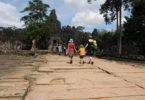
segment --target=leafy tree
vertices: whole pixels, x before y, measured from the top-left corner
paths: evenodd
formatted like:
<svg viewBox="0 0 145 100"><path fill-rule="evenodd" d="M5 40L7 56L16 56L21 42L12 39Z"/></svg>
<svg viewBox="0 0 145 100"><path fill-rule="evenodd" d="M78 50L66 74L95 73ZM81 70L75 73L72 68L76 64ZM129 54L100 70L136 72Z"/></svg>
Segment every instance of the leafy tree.
<svg viewBox="0 0 145 100"><path fill-rule="evenodd" d="M85 27L80 26L76 27L72 26L73 27L69 26L63 26L62 29L61 33L61 37L63 42L68 43L69 39L72 38L73 38L76 45L79 46L81 44L85 45L88 37L87 33L83 32L84 28Z"/></svg>
<svg viewBox="0 0 145 100"><path fill-rule="evenodd" d="M104 15L104 17L106 24L109 24L115 20L117 20L116 23L117 21L116 27L117 25L118 40L118 54L121 55L121 51L122 45L121 46L122 42L121 43L122 39L121 41L122 37L121 39L122 31L122 27L121 23L122 17L122 6L126 7L125 8L125 9L129 9L130 5L136 0L106 0L104 4L102 4L100 9L100 13ZM90 2L93 0L88 0L88 2Z"/></svg>
<svg viewBox="0 0 145 100"><path fill-rule="evenodd" d="M106 24L110 24L112 22L116 19L117 21L117 25L116 23L117 28L118 38L118 54L121 55L121 46L122 42L121 44L121 38L122 30L121 26L122 12L122 7L123 3L122 5L122 0L106 0L106 2L102 5L101 6L101 7L100 11L102 15L103 13ZM120 20L120 24L119 22ZM120 25L120 29L119 27Z"/></svg>
<svg viewBox="0 0 145 100"><path fill-rule="evenodd" d="M42 42L47 41L49 38L50 34L52 30L51 31L52 26L50 22L51 18L48 16L47 15L47 10L49 7L49 5L47 4L45 4L41 1L43 0L31 0L33 1L29 1L29 3L28 7L27 7L22 11L20 12L22 13L27 12L28 14L21 18L22 19L20 20L25 22L25 26L26 26L25 32L31 40L35 39L37 41L37 45L40 49L42 45ZM43 46L42 48L44 48Z"/></svg>
<svg viewBox="0 0 145 100"><path fill-rule="evenodd" d="M124 37L126 41L127 42L132 44L133 46L134 44L134 48L136 45L139 49L139 53L145 55L145 38L144 40L145 36L145 9L144 11L145 7L145 0L137 0L135 4L134 5L132 12L132 14L130 18L126 17L127 22L126 22L124 26L125 28Z"/></svg>
<svg viewBox="0 0 145 100"><path fill-rule="evenodd" d="M115 55L116 53L115 54L116 48L116 36L115 32L111 31L113 32L110 32L106 30L100 30L102 31L98 31L98 38L97 36L98 40L98 49L99 51L103 51L103 54L109 55L112 56L110 55Z"/></svg>
<svg viewBox="0 0 145 100"><path fill-rule="evenodd" d="M44 22L46 20L47 16L47 10L49 7L49 5L45 4L40 0L31 0L33 1L29 1L29 6L24 9L25 10L21 11L21 13L28 12L28 15L25 16L21 18L21 21L24 21L26 26L30 26L28 25L33 24Z"/></svg>

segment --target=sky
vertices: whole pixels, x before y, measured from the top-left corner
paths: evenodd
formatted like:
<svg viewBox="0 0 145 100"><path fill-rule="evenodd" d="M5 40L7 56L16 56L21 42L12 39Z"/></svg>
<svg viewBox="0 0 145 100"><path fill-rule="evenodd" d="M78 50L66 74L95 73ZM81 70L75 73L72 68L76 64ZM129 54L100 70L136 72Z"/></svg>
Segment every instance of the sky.
<svg viewBox="0 0 145 100"><path fill-rule="evenodd" d="M105 24L103 16L99 13L100 5L104 3L106 1L104 0L98 0L94 1L90 4L86 1L88 0L41 0L45 3L46 3L50 5L50 7L48 10L48 14L53 8L54 10L55 8L58 19L61 23L61 26L68 26L66 25L75 26L81 26L85 27L85 29L84 31L92 32L94 28L98 29L115 30L116 28L115 23L116 25L116 21L115 20L112 24L108 25ZM31 1L29 0L0 0L0 27L6 27L17 26L15 27L21 28L24 26L24 22L20 22L20 18L26 14L24 13L20 13L24 8L28 6L28 1ZM123 10L123 15L122 22L124 22L125 21L124 16L128 15L128 13L124 11Z"/></svg>

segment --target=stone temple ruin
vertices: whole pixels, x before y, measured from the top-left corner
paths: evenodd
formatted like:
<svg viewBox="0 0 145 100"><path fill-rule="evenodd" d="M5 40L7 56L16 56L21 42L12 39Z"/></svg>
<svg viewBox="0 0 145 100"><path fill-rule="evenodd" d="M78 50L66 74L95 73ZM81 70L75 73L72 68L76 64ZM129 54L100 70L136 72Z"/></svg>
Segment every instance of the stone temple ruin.
<svg viewBox="0 0 145 100"><path fill-rule="evenodd" d="M57 51L56 47L57 47L60 42L61 44L61 39L62 38L58 37L54 36L56 37L51 37L50 40L50 44L48 48L48 51L51 52L56 52Z"/></svg>
<svg viewBox="0 0 145 100"><path fill-rule="evenodd" d="M15 34L14 31L12 28L6 28L0 27L0 52L5 53L9 52L14 50L14 51L18 50L22 50L23 45L24 45L21 40L21 37L17 37L21 34L21 31L22 33L21 29L15 29L15 33L16 32ZM16 33L20 33L19 35L17 34Z"/></svg>
<svg viewBox="0 0 145 100"><path fill-rule="evenodd" d="M52 18L51 21L53 24L54 25L53 28L54 31L52 33L50 38L49 43L48 51L51 52L56 52L56 48L59 43L62 43L61 38L61 25L58 19L57 18L55 10L52 10L50 14L51 18Z"/></svg>
<svg viewBox="0 0 145 100"><path fill-rule="evenodd" d="M50 34L52 35L50 36L48 44L49 44L48 47L48 51L51 52L56 52L56 48L58 45L58 44L62 43L61 38L61 24L59 20L57 18L55 10L53 9L50 14L51 20L50 20L53 25L52 30L54 31ZM22 50L24 46L25 47L26 47L26 49L24 48L26 51L27 49L28 48L20 41L19 40L20 38L24 39L25 38L22 38L26 36L21 36L22 35L23 34L18 34L21 35L18 37L17 38L12 36L11 35L11 39L10 37L4 41L2 43L2 39L5 37L3 36L8 37L8 35L7 34L3 34L3 30L1 30L0 35L0 51L5 52L5 53L10 51L13 50L11 51ZM32 44L31 51L36 51L37 47L36 49L36 41L34 40L32 40ZM15 31L16 33L20 33L23 31L20 29L16 29ZM12 39L13 41L13 42L11 41ZM8 33L9 35L9 32Z"/></svg>
<svg viewBox="0 0 145 100"><path fill-rule="evenodd" d="M0 40L0 50L2 53L6 53L10 51L11 50L21 50L22 49L22 45L23 45L21 41L16 41L13 43L9 42L11 41L5 42L1 42Z"/></svg>

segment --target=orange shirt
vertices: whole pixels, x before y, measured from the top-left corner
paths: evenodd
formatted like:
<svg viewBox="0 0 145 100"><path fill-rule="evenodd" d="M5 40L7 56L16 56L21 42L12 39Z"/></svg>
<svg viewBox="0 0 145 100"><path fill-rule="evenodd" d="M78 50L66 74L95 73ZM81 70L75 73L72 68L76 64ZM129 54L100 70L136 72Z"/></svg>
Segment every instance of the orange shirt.
<svg viewBox="0 0 145 100"><path fill-rule="evenodd" d="M68 46L69 51L70 50L74 50L74 45L75 47L74 43L69 43Z"/></svg>
<svg viewBox="0 0 145 100"><path fill-rule="evenodd" d="M85 55L85 48L80 48L79 51L80 51L80 55L83 56Z"/></svg>

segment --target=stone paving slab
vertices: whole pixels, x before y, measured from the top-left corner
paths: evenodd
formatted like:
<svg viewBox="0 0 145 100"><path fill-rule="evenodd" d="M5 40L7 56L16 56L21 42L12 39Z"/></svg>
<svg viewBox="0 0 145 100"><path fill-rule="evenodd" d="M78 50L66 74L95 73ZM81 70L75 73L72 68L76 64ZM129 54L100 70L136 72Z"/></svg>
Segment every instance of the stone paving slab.
<svg viewBox="0 0 145 100"><path fill-rule="evenodd" d="M32 71L33 70L25 69L27 70L23 69L25 70L19 70L17 73L17 74L14 72L11 73L7 75L3 76L3 78L8 79L24 79L26 75L29 75Z"/></svg>
<svg viewBox="0 0 145 100"><path fill-rule="evenodd" d="M60 70L79 70L88 69L92 69L93 70L97 68L92 67L88 68L89 67L77 67L73 66L69 67L71 66L67 67L69 66L58 67L60 66L52 68L50 67L51 68L47 67L41 67L37 70L40 72L52 72ZM98 71L102 71L98 69L96 70Z"/></svg>
<svg viewBox="0 0 145 100"><path fill-rule="evenodd" d="M82 65L79 64L79 57L74 57L74 63L72 64L68 64L69 58L64 56L52 55L48 54L50 55L46 55L47 63L43 64L39 67L38 71L33 73L32 76L35 77L35 81L25 99L26 100L144 100L145 96L145 89L142 88L135 83L140 82L143 86L144 80L144 77L141 76L144 75L145 69L136 68L129 65L121 64L118 63L113 61L112 62L105 60L99 59L95 59L95 64L93 65L86 64ZM136 73L140 73L141 74L136 74ZM135 82L132 81L135 80Z"/></svg>
<svg viewBox="0 0 145 100"><path fill-rule="evenodd" d="M145 88L145 73L129 73L131 74L125 73L118 73L116 74L126 80L128 80L128 81L138 85L144 88Z"/></svg>
<svg viewBox="0 0 145 100"><path fill-rule="evenodd" d="M75 68L77 69L73 69L69 70L71 69L64 70L66 69L55 70L56 73L67 72L65 73L70 72L82 72L83 70L84 73L87 72L100 73L104 72L103 71L99 69L90 68L92 69L87 68L79 69Z"/></svg>
<svg viewBox="0 0 145 100"><path fill-rule="evenodd" d="M10 80L9 82L8 79L3 81L1 79L0 84L0 98L4 97L2 98L11 97L23 97L25 94L28 88L29 84L29 82L27 81L21 81L19 80L15 81L17 80L14 81Z"/></svg>
<svg viewBox="0 0 145 100"><path fill-rule="evenodd" d="M97 65L103 68L107 69L111 68L116 69L116 68L121 69L133 69L133 68L137 69L141 69L145 70L145 68L141 67L140 68L138 67L134 67L130 65L121 63L122 64L115 62L117 61L112 61L101 59L96 58L95 61L96 65Z"/></svg>
<svg viewBox="0 0 145 100"><path fill-rule="evenodd" d="M38 72L46 72L50 73L55 71L55 70L48 67L39 67Z"/></svg>
<svg viewBox="0 0 145 100"><path fill-rule="evenodd" d="M112 98L100 99L101 100L145 100L145 96L129 96L127 97L116 97ZM95 100L95 99L94 98L94 100Z"/></svg>
<svg viewBox="0 0 145 100"><path fill-rule="evenodd" d="M133 80L138 79L145 80L145 73L117 73L118 76L123 77L129 77L133 79Z"/></svg>
<svg viewBox="0 0 145 100"><path fill-rule="evenodd" d="M0 100L23 100L20 98L0 98Z"/></svg>
<svg viewBox="0 0 145 100"><path fill-rule="evenodd" d="M116 68L117 69L113 68L112 71L110 68L109 72L116 73L122 73L120 72L125 73L145 73L145 70L133 68L128 69L124 69Z"/></svg>
<svg viewBox="0 0 145 100"><path fill-rule="evenodd" d="M38 60L41 60L41 56L39 56L39 59L38 59L31 56L29 57L24 56L10 55L1 55L0 58L1 58L0 63L0 100L24 100L24 98L27 92L30 85L30 82L28 80L24 80L28 78L28 76L32 74L32 73L38 65L42 64L42 62ZM37 63L36 60L36 59L37 59Z"/></svg>
<svg viewBox="0 0 145 100"><path fill-rule="evenodd" d="M0 83L3 82L28 82L26 80L22 79L2 79L1 78Z"/></svg>
<svg viewBox="0 0 145 100"><path fill-rule="evenodd" d="M45 67L54 68L67 68L71 67L74 68L81 67L94 68L92 65L88 64L79 64L79 62L75 64L70 64L66 63L65 65L55 63L56 65L52 65L55 64L51 62L52 63L46 64L41 65L41 67Z"/></svg>
<svg viewBox="0 0 145 100"><path fill-rule="evenodd" d="M67 89L67 86L47 86L37 85L37 87L32 87L32 92L30 92L26 98L26 100L49 100L58 99L59 100L63 99L67 99L69 100L71 97L71 99L88 98L102 98L106 97L123 96L128 96L141 95L145 95L145 90L139 90L141 89L137 87L133 88L112 88L106 89L108 88L99 89L95 88L95 89Z"/></svg>
<svg viewBox="0 0 145 100"><path fill-rule="evenodd" d="M42 66L40 67L44 67L55 68L61 68L62 66L62 68L67 66L68 67L94 67L90 64L79 64L79 62L76 62L72 64L69 64L69 63L65 61L61 63L50 62L45 64L40 65Z"/></svg>
<svg viewBox="0 0 145 100"><path fill-rule="evenodd" d="M134 67L130 65L120 64L115 62L111 63L109 61L103 60L101 61L105 63L99 63L101 62L98 58L96 61L99 67L102 69L111 73L117 77L119 77L123 79L129 81L127 82L131 82L141 87L145 88L145 76L144 78L145 74L145 68L141 67Z"/></svg>
<svg viewBox="0 0 145 100"><path fill-rule="evenodd" d="M0 87L4 87L8 86L9 87L18 86L22 86L20 85L24 86L28 85L28 81L0 81Z"/></svg>
<svg viewBox="0 0 145 100"><path fill-rule="evenodd" d="M126 97L118 97L104 98L97 98L91 99L93 98L87 99L68 99L71 100L145 100L145 96L126 96L128 97L124 96Z"/></svg>
<svg viewBox="0 0 145 100"><path fill-rule="evenodd" d="M54 73L47 75L42 76L37 78L36 80L36 84L39 85L52 85L52 82L56 81L59 85L59 80L60 81L65 81L63 82L64 83L60 82L60 84L69 84L70 87L75 88L87 88L92 87L90 88L96 87L100 88L107 87L133 87L136 85L127 82L121 79L119 79L115 77L109 75L105 73L88 72L78 72L80 73L73 71L75 72L68 72Z"/></svg>
<svg viewBox="0 0 145 100"><path fill-rule="evenodd" d="M118 65L116 66L112 66L108 64L109 65L101 66L103 65L98 65L99 67L108 71L112 73L145 73L145 70L138 68L130 67L132 66L129 67L125 65L126 66L119 67Z"/></svg>

